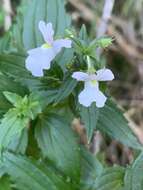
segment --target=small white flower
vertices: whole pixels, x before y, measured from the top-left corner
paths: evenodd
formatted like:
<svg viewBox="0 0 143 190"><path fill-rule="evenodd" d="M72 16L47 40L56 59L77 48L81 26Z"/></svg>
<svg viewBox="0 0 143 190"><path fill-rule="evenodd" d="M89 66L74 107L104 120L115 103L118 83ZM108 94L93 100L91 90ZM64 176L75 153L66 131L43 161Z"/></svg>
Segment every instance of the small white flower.
<svg viewBox="0 0 143 190"><path fill-rule="evenodd" d="M46 24L44 21L40 21L39 24L39 29L41 32L45 42L42 46L34 49L29 50L28 53L29 55L26 60L26 68L30 71L31 71L34 76L43 76L43 69L50 69L51 62L61 50L63 47L67 48L71 48L72 41L68 39L59 39L55 40L53 39L54 33L54 31L51 23Z"/></svg>
<svg viewBox="0 0 143 190"><path fill-rule="evenodd" d="M91 102L96 102L96 106L99 107L99 108L104 106L107 99L105 95L100 91L99 86L99 81L110 81L114 79L114 76L111 70L107 69L101 69L97 71L96 74L90 74L82 72L74 72L72 76L72 78L76 79L78 81L84 81L84 87L83 91L79 94L78 99L79 99L79 103L86 107L88 107L93 103Z"/></svg>

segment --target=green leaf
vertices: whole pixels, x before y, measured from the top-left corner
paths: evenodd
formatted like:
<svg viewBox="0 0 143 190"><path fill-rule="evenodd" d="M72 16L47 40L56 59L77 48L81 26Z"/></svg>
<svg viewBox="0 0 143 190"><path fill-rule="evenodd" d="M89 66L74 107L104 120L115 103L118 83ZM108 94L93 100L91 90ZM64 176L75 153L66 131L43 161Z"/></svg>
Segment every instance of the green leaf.
<svg viewBox="0 0 143 190"><path fill-rule="evenodd" d="M23 87L17 82L13 81L13 79L7 77L2 75L0 75L0 82L1 80L0 85L0 112L5 113L7 111L8 111L9 108L11 108L11 105L7 100L3 94L3 91L10 91L14 93L16 92L17 93L22 96L26 94L27 91L28 90Z"/></svg>
<svg viewBox="0 0 143 190"><path fill-rule="evenodd" d="M125 186L124 190L142 190L143 188L143 154L142 152L134 162L131 167L127 168L125 178L124 180Z"/></svg>
<svg viewBox="0 0 143 190"><path fill-rule="evenodd" d="M59 89L59 93L58 91L57 97L55 101L55 103L59 103L62 99L63 100L70 95L76 86L77 85L77 81L76 80L71 78L71 76L66 76L60 88Z"/></svg>
<svg viewBox="0 0 143 190"><path fill-rule="evenodd" d="M43 42L42 37L40 33L38 28L38 24L40 20L44 20L46 22L51 22L53 25L54 30L56 35L63 35L66 28L69 27L70 23L70 20L68 16L65 12L64 5L64 1L62 0L41 0L43 1L36 0L32 0L34 1L30 1L26 11L24 13L24 22L23 39L24 45L26 49L30 49L38 46L42 44Z"/></svg>
<svg viewBox="0 0 143 190"><path fill-rule="evenodd" d="M30 77L30 73L26 70L25 65L25 56L24 56L17 54L0 54L0 71L3 73L5 73L13 77L14 78L23 78Z"/></svg>
<svg viewBox="0 0 143 190"><path fill-rule="evenodd" d="M39 119L36 126L36 133L35 135L38 142L38 144L42 151L44 156L46 156L52 161L53 161L56 166L67 175L76 181L78 181L80 176L80 150L78 145L76 141L76 139L70 126L63 118L55 114L48 114L46 115L42 115Z"/></svg>
<svg viewBox="0 0 143 190"><path fill-rule="evenodd" d="M90 142L94 131L96 129L96 125L98 120L99 114L99 109L95 107L97 106L94 104L91 105L91 106L87 108L82 106L80 106L80 111L81 121L83 122L86 129L87 134L88 138L88 142Z"/></svg>
<svg viewBox="0 0 143 190"><path fill-rule="evenodd" d="M10 34L8 33L3 36L5 37L0 38L0 53L1 53L8 50L10 47L9 48L10 44Z"/></svg>
<svg viewBox="0 0 143 190"><path fill-rule="evenodd" d="M26 127L28 127L29 122L29 118L24 117L20 117L16 114L14 109L9 109L11 110L7 112L1 122L0 127L0 134L1 138L0 139L0 150L2 150L2 148L7 148L9 144L15 136L15 135L19 135L19 132L20 134L22 130Z"/></svg>
<svg viewBox="0 0 143 190"><path fill-rule="evenodd" d="M45 91L41 91L37 92L37 96L39 97L39 101L41 105L41 106L43 109L48 105L53 102L55 101L53 100L55 100L57 96L58 90L49 90Z"/></svg>
<svg viewBox="0 0 143 190"><path fill-rule="evenodd" d="M0 178L6 173L5 168L6 167L4 167L2 162L0 162Z"/></svg>
<svg viewBox="0 0 143 190"><path fill-rule="evenodd" d="M106 104L101 110L100 108L99 120L98 118L97 128L103 132L107 133L110 136L114 138L124 144L135 149L142 149L142 147L141 145L134 134L133 133L131 129L128 125L128 123L120 109L111 101L109 99Z"/></svg>
<svg viewBox="0 0 143 190"><path fill-rule="evenodd" d="M0 149L4 148L8 148L9 143L14 139L16 135L19 136L23 130L24 128L28 127L29 123L30 120L35 118L37 115L37 114L41 112L41 108L38 101L34 99L34 97L32 94L28 97L26 96L23 98L15 94L8 92L6 94L8 99L11 100L12 104L13 102L15 106L15 108L10 109L5 115L1 122L0 127L0 137L1 135L0 142ZM11 99L10 97L11 94Z"/></svg>
<svg viewBox="0 0 143 190"><path fill-rule="evenodd" d="M111 37L101 37L101 38L93 40L90 45L90 48L94 48L98 47L102 48L106 48L112 44L113 40Z"/></svg>
<svg viewBox="0 0 143 190"><path fill-rule="evenodd" d="M97 177L93 185L93 188L91 190L97 189L98 190L121 190L123 187L123 182L125 171L123 168L119 167L111 167L113 168L108 168L104 170L102 174Z"/></svg>
<svg viewBox="0 0 143 190"><path fill-rule="evenodd" d="M74 49L72 48L68 49L63 49L59 55L57 55L56 60L57 62L61 67L64 72L66 72L66 69L68 66L72 61L74 54Z"/></svg>
<svg viewBox="0 0 143 190"><path fill-rule="evenodd" d="M12 190L11 185L9 178L10 177L4 176L1 178L0 179L0 190Z"/></svg>
<svg viewBox="0 0 143 190"><path fill-rule="evenodd" d="M48 190L46 189L55 190L72 190L71 185L69 182L64 181L63 177L56 172L55 170L50 167L49 167L43 163L40 163L33 160L28 159L28 158L16 155L6 152L4 155L4 164L8 173L11 177L11 179L15 182L15 186L16 186L18 190Z"/></svg>
<svg viewBox="0 0 143 190"><path fill-rule="evenodd" d="M55 39L60 37L64 37L65 29L69 28L70 27L71 21L70 17L68 15L65 11L65 6L64 8L65 1L63 0L43 0L41 1L37 0L33 0L26 3L26 6L22 7L22 11L21 9L17 17L17 23L13 28L13 40L15 44L15 45L19 51L24 49L27 50L40 46L44 43L43 38L39 30L38 25L40 20L44 20L46 22L52 22L55 33ZM71 49L68 50L64 49L57 57L56 59L59 65L61 65L62 69L65 70L65 66L70 62L73 56L73 50Z"/></svg>
<svg viewBox="0 0 143 190"><path fill-rule="evenodd" d="M29 96L29 98L27 95L22 98L22 97L14 93L9 92L5 91L7 92L4 92L5 97L17 108L15 109L13 109L15 113L17 113L18 116L22 116L27 117L31 119L33 119L38 115L36 114L41 113L41 108L40 104L38 100L39 96L38 98L37 95L35 93L31 93Z"/></svg>
<svg viewBox="0 0 143 190"><path fill-rule="evenodd" d="M20 96L15 93L7 92L9 91L4 91L3 93L4 95L10 103L12 103L16 108L22 100L22 97Z"/></svg>
<svg viewBox="0 0 143 190"><path fill-rule="evenodd" d="M116 167L105 168L105 166L103 167L102 165L96 157L86 150L84 149L82 149L82 160L83 158L82 165L82 171L81 186L82 190L122 190L124 182L125 169L121 167L115 166Z"/></svg>
<svg viewBox="0 0 143 190"><path fill-rule="evenodd" d="M81 40L87 41L88 37L87 33L86 26L83 24L80 31L79 36Z"/></svg>
<svg viewBox="0 0 143 190"><path fill-rule="evenodd" d="M26 128L20 133L15 135L8 146L8 149L15 152L15 153L19 153L23 154L27 151L26 150L28 143L28 129Z"/></svg>
<svg viewBox="0 0 143 190"><path fill-rule="evenodd" d="M94 184L96 179L103 171L103 167L101 163L99 161L95 156L96 155L93 155L87 150L83 148L82 151L82 171L81 184L82 190L88 190L92 189L93 185Z"/></svg>

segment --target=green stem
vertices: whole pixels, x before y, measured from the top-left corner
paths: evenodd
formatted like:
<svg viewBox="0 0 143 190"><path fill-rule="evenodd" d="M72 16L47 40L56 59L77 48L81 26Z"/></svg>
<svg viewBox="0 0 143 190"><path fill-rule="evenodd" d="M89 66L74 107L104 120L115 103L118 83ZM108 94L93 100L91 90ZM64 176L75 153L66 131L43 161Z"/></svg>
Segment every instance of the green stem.
<svg viewBox="0 0 143 190"><path fill-rule="evenodd" d="M87 56L87 63L88 69L88 73L92 73L91 74L95 73L96 70L95 69L91 61L89 56Z"/></svg>

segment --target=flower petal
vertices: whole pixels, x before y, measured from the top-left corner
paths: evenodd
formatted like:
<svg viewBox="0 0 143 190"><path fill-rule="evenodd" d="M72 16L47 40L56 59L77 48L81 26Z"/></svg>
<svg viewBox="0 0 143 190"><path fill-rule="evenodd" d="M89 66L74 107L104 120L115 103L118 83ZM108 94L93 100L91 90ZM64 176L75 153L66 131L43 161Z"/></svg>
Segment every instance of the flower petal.
<svg viewBox="0 0 143 190"><path fill-rule="evenodd" d="M97 92L96 90L96 95L95 99L96 105L98 108L104 107L105 103L107 99L107 98L99 89Z"/></svg>
<svg viewBox="0 0 143 190"><path fill-rule="evenodd" d="M56 53L59 53L63 47L67 48L71 48L72 41L68 39L57 39L59 40L55 40L53 44L54 49Z"/></svg>
<svg viewBox="0 0 143 190"><path fill-rule="evenodd" d="M93 92L93 88L84 88L83 92L82 90L78 97L79 101L79 103L86 107L89 107L92 103L93 101L94 103Z"/></svg>
<svg viewBox="0 0 143 190"><path fill-rule="evenodd" d="M31 71L34 76L43 76L43 69L48 69L50 68L50 64L53 59L54 59L55 55L55 54L52 48L44 48L46 49L39 47L41 48L36 48L29 51L28 52L29 55L26 60L26 68L30 71Z"/></svg>
<svg viewBox="0 0 143 190"><path fill-rule="evenodd" d="M96 102L96 106L99 107L99 108L104 106L107 98L105 96L99 89L99 86L97 82L97 85L93 86L89 83L91 82L85 82L85 86L83 91L80 93L78 99L79 97L79 103L86 107L88 107L94 102Z"/></svg>
<svg viewBox="0 0 143 190"><path fill-rule="evenodd" d="M86 81L89 77L87 73L81 72L75 72L72 74L72 78L76 79L78 81Z"/></svg>
<svg viewBox="0 0 143 190"><path fill-rule="evenodd" d="M52 23L50 23L46 24L44 21L40 21L39 24L39 29L41 32L46 43L47 41L48 44L52 44L53 40L54 31L52 27Z"/></svg>
<svg viewBox="0 0 143 190"><path fill-rule="evenodd" d="M114 75L110 69L101 69L97 71L97 80L100 81L110 81L114 79Z"/></svg>

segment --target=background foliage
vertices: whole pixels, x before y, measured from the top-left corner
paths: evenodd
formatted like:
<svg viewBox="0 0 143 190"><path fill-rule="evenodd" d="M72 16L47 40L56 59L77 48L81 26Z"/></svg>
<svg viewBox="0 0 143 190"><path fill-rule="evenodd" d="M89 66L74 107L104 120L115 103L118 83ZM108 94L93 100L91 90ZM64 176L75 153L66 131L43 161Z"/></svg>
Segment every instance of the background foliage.
<svg viewBox="0 0 143 190"><path fill-rule="evenodd" d="M29 0L22 1L11 1L11 6L12 12L9 13L12 24L9 30L6 31L5 24L5 20L7 13L3 7L0 8L0 80L0 189L37 190L60 190L64 189L69 190L143 190L143 173L142 132L141 128L142 121L138 115L138 111L142 115L142 108L136 100L136 95L134 91L140 95L142 78L142 32L143 25L141 17L143 8L143 4L142 0L135 1L131 0L115 2L113 12L113 16L109 25L107 33L115 38L113 44L107 52L106 47L98 65L103 65L107 63L113 69L116 76L116 80L110 84L111 94L117 99L109 98L106 104L102 109L98 109L95 104L88 108L83 107L77 103L77 95L81 85L71 78L72 72L77 69L84 68L83 52L89 41L96 37L97 25L101 17L104 1L78 1L70 0L66 2L63 0ZM56 32L56 36L67 36L67 29L71 31L75 34L76 38L82 45L82 53L77 49L64 50L58 55L54 61L53 67L49 71L45 71L44 77L40 78L33 77L25 68L25 59L27 55L27 50L41 45L43 42L37 26L40 19L52 22ZM126 118L121 108L115 104L118 102L127 109ZM83 22L86 26L82 26ZM109 95L109 91L105 92ZM136 125L140 125L139 129Z"/></svg>

